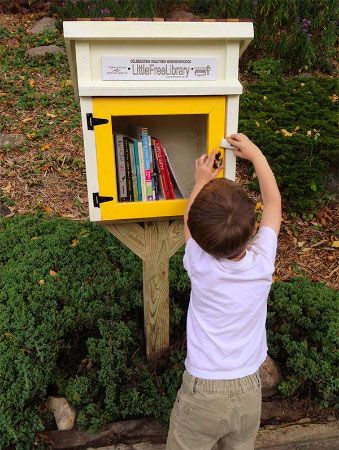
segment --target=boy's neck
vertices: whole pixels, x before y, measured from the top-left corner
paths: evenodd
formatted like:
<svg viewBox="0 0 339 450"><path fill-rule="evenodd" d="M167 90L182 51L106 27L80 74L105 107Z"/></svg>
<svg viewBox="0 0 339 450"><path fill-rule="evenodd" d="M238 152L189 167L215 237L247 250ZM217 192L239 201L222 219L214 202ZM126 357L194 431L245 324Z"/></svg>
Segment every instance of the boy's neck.
<svg viewBox="0 0 339 450"><path fill-rule="evenodd" d="M238 255L234 257L230 258L229 259L233 261L238 261L242 259L245 255L246 254L246 250L244 251Z"/></svg>

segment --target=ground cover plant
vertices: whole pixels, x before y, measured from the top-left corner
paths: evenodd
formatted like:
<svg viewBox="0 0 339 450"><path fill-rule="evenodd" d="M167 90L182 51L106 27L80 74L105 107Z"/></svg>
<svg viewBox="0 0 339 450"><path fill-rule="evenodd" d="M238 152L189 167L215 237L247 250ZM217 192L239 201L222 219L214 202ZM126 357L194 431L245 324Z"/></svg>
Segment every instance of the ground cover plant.
<svg viewBox="0 0 339 450"><path fill-rule="evenodd" d="M171 318L171 347L156 364L146 362L143 328L142 285L142 268L140 260L100 227L85 223L34 216L25 216L3 220L0 230L0 313L0 448L13 443L18 450L31 449L35 434L54 421L46 411L45 402L48 395L64 395L77 410L77 427L95 431L108 422L122 419L147 416L167 421L181 378L185 348L185 318L189 295L189 281L182 265L182 250L172 258L170 268ZM336 317L338 294L324 285L298 279L290 283L275 283L272 290L269 311L268 328L275 332L269 333L269 347L273 354L282 364L286 378L280 390L287 395L308 394L309 390L322 404L331 405L335 402L336 355L333 351L337 338L335 334L338 325Z"/></svg>

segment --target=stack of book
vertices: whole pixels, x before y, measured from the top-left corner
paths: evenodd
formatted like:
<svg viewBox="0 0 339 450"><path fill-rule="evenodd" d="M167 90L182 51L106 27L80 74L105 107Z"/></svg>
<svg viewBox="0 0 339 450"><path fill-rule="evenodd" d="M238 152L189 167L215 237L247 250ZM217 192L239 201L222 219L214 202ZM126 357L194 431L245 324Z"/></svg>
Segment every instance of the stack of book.
<svg viewBox="0 0 339 450"><path fill-rule="evenodd" d="M116 175L118 191L118 201L123 202L165 200L179 198L183 198L176 179L166 151L159 140L150 136L147 128L139 128L137 131L137 138L132 138L126 135L118 133L114 134L114 141L116 164Z"/></svg>

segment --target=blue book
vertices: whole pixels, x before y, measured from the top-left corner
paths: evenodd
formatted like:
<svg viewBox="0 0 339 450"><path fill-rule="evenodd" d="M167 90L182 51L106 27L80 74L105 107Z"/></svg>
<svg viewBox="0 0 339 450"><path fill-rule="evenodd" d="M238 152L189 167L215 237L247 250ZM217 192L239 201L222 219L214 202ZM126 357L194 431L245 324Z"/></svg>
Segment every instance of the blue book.
<svg viewBox="0 0 339 450"><path fill-rule="evenodd" d="M134 157L136 169L137 181L137 190L138 194L137 201L142 201L142 196L141 177L141 172L139 158L138 143L137 139L133 139L134 149Z"/></svg>

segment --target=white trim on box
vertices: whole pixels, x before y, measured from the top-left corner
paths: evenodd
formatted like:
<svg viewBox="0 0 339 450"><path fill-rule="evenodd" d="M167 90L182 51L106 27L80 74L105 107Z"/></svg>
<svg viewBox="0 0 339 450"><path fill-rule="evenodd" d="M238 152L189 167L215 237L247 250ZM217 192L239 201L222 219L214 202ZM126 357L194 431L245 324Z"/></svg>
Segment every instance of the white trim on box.
<svg viewBox="0 0 339 450"><path fill-rule="evenodd" d="M226 136L229 136L234 133L237 133L238 127L239 101L239 95L231 95L227 97L226 116L226 125L225 123ZM236 167L236 158L232 150L225 149L225 169L224 174L225 178L235 181Z"/></svg>
<svg viewBox="0 0 339 450"><path fill-rule="evenodd" d="M99 39L122 39L137 40L141 39L146 40L159 39L163 40L168 39L196 39L200 40L221 39L233 39L240 40L251 39L254 37L253 22L164 22L142 21L63 21L64 35L66 39L86 40Z"/></svg>
<svg viewBox="0 0 339 450"><path fill-rule="evenodd" d="M224 80L209 82L189 81L185 82L175 81L162 83L157 81L147 82L137 81L139 82L129 81L105 81L104 83L100 80L91 81L79 79L78 87L80 96L131 96L135 97L144 96L157 96L214 95L218 95L241 94L243 89L241 84L236 78L230 82Z"/></svg>
<svg viewBox="0 0 339 450"><path fill-rule="evenodd" d="M96 152L95 135L93 130L87 130L87 122L86 113L93 113L92 101L92 97L80 97L80 103L83 135L85 154L86 174L87 180L88 198L90 221L101 221L101 215L100 208L94 207L93 200L93 193L99 192L98 174Z"/></svg>

